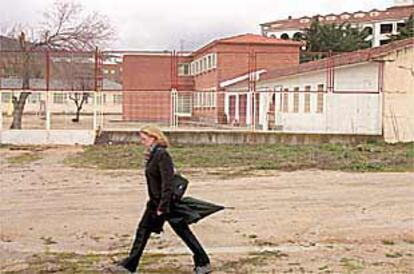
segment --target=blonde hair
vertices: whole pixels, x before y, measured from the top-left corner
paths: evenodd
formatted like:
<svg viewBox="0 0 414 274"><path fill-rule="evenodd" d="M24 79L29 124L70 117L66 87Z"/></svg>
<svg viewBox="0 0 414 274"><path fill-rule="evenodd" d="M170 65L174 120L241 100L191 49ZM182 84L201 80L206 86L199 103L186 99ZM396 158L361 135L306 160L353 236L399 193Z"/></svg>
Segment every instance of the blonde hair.
<svg viewBox="0 0 414 274"><path fill-rule="evenodd" d="M140 129L140 132L152 137L156 139L155 143L156 142L159 145L166 147L169 147L170 145L169 141L168 139L160 129L154 125L146 125Z"/></svg>

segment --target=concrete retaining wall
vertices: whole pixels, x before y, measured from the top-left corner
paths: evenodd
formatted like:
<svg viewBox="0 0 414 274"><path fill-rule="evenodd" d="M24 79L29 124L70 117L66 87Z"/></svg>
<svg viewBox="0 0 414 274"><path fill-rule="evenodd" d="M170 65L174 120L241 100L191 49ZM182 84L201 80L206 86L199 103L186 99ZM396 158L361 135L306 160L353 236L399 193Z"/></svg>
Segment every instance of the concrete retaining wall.
<svg viewBox="0 0 414 274"><path fill-rule="evenodd" d="M90 145L94 144L95 138L95 132L91 130L4 130L0 132L0 144L27 145L48 145L52 144L61 145L73 145L77 144L84 145Z"/></svg>
<svg viewBox="0 0 414 274"><path fill-rule="evenodd" d="M286 144L317 144L326 143L355 144L376 141L382 141L382 136L376 135L355 135L333 134L293 134L285 133L263 132L229 131L165 131L172 144L254 144L273 144L277 143ZM134 143L139 142L139 137L136 131L103 131L96 140L96 144L103 144L110 143L115 144Z"/></svg>

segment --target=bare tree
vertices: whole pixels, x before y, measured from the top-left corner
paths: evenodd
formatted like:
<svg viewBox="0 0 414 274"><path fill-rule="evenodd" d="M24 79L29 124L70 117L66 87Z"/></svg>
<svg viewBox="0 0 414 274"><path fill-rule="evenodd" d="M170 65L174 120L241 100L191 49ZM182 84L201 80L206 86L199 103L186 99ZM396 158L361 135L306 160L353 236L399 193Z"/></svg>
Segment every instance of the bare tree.
<svg viewBox="0 0 414 274"><path fill-rule="evenodd" d="M75 112L76 117L71 120L74 122L79 122L80 120L80 112L82 109L84 104L88 99L90 97L89 93L85 92L82 93L78 92L73 93L75 94L70 94L69 97L70 100L74 101L74 102L76 106L76 114Z"/></svg>
<svg viewBox="0 0 414 274"><path fill-rule="evenodd" d="M66 0L56 1L52 7L43 14L43 20L31 35L30 39L27 39L26 32L22 31L18 37L21 54L22 68L20 74L22 81L22 91L19 97L13 96L12 102L14 107L13 116L13 120L10 129L21 129L22 116L25 104L30 92L26 91L30 89L30 71L32 60L32 55L34 51L56 50L63 51L67 50L72 51L90 51L100 46L105 46L113 37L114 32L107 17L95 12L90 14L84 14L81 5L75 2Z"/></svg>

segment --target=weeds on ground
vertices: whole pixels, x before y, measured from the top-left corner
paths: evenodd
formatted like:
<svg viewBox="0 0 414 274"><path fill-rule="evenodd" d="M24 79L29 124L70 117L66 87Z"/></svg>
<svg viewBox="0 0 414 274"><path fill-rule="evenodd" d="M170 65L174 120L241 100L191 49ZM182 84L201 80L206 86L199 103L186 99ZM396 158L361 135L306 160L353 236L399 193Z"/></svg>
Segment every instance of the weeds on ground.
<svg viewBox="0 0 414 274"><path fill-rule="evenodd" d="M218 173L222 172L228 174L231 168L240 169L242 173L246 175L255 170L276 170L291 171L307 169L336 170L358 172L391 172L414 171L414 143L404 144L369 143L357 145L325 144L317 145L283 145L279 144L267 145L201 145L177 146L170 149L176 165L180 169L205 168L219 168ZM136 145L103 145L99 146L86 146L82 152L65 159L65 163L74 167L85 167L103 169L137 169L143 167L143 147Z"/></svg>

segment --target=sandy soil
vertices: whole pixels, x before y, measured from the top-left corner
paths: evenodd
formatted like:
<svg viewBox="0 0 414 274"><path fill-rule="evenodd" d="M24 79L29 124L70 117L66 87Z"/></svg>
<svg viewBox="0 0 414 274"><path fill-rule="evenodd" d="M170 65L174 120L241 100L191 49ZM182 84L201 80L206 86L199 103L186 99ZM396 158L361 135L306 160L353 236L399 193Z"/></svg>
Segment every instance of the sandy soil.
<svg viewBox="0 0 414 274"><path fill-rule="evenodd" d="M310 170L295 172L268 172L246 177L223 178L192 170L190 174L191 183L188 195L208 200L234 208L225 210L192 227L211 255L217 273L414 273L414 173L351 173ZM80 257L94 254L99 256L84 273L105 273L105 267L128 251L138 221L146 200L146 187L142 172L126 170L106 171L91 169L76 169L63 165L64 156L81 151L81 147L58 147L36 152L42 159L26 164L10 164L7 158L29 152L0 148L1 190L0 219L0 273L41 273L40 267L48 273L63 273L80 272L59 265L59 254L69 254ZM191 273L191 255L166 224L164 234L152 238L147 249L147 262L143 264L140 273ZM41 261L45 264L33 266L34 260ZM41 260L54 255L55 261ZM150 255L158 256L152 262Z"/></svg>

